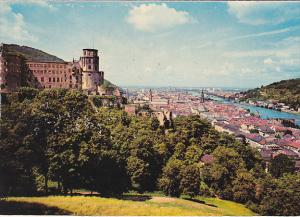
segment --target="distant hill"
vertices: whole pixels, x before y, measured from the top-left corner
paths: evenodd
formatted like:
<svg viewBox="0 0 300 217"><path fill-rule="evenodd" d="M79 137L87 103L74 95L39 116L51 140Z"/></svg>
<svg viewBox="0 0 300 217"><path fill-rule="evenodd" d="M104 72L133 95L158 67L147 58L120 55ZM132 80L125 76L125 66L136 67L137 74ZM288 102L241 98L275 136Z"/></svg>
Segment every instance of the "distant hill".
<svg viewBox="0 0 300 217"><path fill-rule="evenodd" d="M284 103L297 110L300 106L300 78L296 78L298 79L283 80L278 82L275 82L271 84L266 86L262 86L261 88L257 88L243 92L245 95L245 97L243 97L243 100L249 99L256 100L273 100Z"/></svg>
<svg viewBox="0 0 300 217"><path fill-rule="evenodd" d="M25 60L32 61L36 61L55 62L65 62L64 60L57 57L53 55L47 53L38 49L32 48L32 47L16 45L17 44L1 44L0 47L1 47L0 50L4 50L6 52L10 54L17 54L21 55L27 59Z"/></svg>

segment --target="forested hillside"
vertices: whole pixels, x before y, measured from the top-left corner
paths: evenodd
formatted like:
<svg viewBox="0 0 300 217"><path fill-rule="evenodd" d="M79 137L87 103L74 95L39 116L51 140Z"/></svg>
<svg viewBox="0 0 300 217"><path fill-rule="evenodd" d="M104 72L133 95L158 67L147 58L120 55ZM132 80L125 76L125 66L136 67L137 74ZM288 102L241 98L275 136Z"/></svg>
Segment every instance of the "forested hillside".
<svg viewBox="0 0 300 217"><path fill-rule="evenodd" d="M13 54L17 54L21 55L26 58L25 59L29 61L52 62L63 62L65 61L53 55L47 53L38 49L32 48L32 47L16 45L17 44L1 44L1 50L5 50L8 53Z"/></svg>
<svg viewBox="0 0 300 217"><path fill-rule="evenodd" d="M74 90L52 89L40 91L29 88L23 88L17 93L2 95L1 100L0 171L0 196L19 196L49 194L63 194L72 193L74 189L84 189L91 191L99 192L101 196L110 197L122 194L129 191L146 192L161 191L166 195L177 197L185 195L192 197L201 196L217 197L243 203L256 212L265 215L299 215L300 187L300 174L280 174L276 178L264 172L264 164L258 152L245 143L238 142L230 135L219 133L206 121L201 119L197 116L181 117L175 118L172 127L160 127L157 119L129 116L121 109L98 108L95 112L86 95ZM58 188L48 188L49 181L58 183ZM212 161L206 162L201 160L203 156L209 156Z"/></svg>
<svg viewBox="0 0 300 217"><path fill-rule="evenodd" d="M275 82L269 85L247 91L245 96L244 99L261 100L276 100L285 104L288 105L296 110L300 107L300 78L296 78L298 79L283 80L278 82Z"/></svg>

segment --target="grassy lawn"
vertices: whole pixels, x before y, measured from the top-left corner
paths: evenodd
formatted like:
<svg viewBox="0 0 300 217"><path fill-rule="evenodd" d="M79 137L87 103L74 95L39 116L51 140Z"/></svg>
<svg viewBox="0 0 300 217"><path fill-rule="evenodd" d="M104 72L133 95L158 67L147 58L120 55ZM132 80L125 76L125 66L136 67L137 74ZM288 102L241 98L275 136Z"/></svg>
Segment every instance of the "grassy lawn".
<svg viewBox="0 0 300 217"><path fill-rule="evenodd" d="M12 197L0 200L0 214L62 214L85 215L168 215L187 215L191 216L200 215L256 215L254 213L240 204L213 198L204 198L200 197L196 198L196 201L191 201L183 199L157 196L134 195L125 195L124 197L119 199L111 198L104 198L93 196L60 196L38 197ZM45 207L49 207L48 211ZM14 209L16 213L12 213ZM6 209L9 209L9 213Z"/></svg>

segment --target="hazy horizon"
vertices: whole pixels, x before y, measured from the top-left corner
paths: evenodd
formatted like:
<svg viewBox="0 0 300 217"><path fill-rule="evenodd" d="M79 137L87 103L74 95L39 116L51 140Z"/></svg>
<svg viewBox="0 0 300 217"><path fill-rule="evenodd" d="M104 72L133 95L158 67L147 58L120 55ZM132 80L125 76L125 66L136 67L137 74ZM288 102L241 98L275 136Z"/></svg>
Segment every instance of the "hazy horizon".
<svg viewBox="0 0 300 217"><path fill-rule="evenodd" d="M79 58L83 48L94 48L99 50L100 60L100 69L104 71L106 79L119 86L178 87L212 87L253 88L269 84L277 81L300 77L300 2L103 2L91 1L91 2L16 0L16 1L0 1L0 42L30 46L39 49L68 61Z"/></svg>

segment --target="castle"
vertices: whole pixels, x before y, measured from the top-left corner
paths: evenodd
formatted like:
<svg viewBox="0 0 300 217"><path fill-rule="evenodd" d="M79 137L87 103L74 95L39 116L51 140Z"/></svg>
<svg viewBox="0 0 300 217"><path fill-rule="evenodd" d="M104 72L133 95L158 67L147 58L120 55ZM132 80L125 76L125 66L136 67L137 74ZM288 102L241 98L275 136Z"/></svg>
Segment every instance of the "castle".
<svg viewBox="0 0 300 217"><path fill-rule="evenodd" d="M19 52L13 52L9 51L9 46L18 46L16 45L11 45L1 44L0 49L0 78L1 92L8 92L17 91L20 87L24 85L26 75L32 74L31 83L35 83L34 87L41 88L56 88L77 89L87 93L87 94L104 95L112 95L118 97L122 97L122 94L119 88L108 89L103 87L104 81L104 72L99 70L99 61L98 50L94 49L83 49L82 55L78 61L67 62L51 55L48 56L56 58L42 58L38 59L34 58L27 58ZM44 55L44 52L32 48L24 47L27 49L32 49L37 51ZM22 48L19 45L18 48Z"/></svg>

